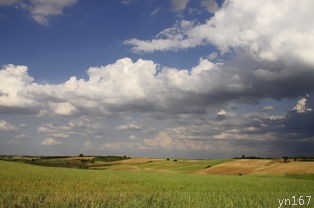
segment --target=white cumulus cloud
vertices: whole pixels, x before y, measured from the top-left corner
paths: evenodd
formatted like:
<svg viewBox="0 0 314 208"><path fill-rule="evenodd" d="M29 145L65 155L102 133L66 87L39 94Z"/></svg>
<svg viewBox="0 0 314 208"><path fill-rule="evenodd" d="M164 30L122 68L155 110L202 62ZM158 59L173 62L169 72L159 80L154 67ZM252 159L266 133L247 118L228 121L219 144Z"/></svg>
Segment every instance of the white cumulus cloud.
<svg viewBox="0 0 314 208"><path fill-rule="evenodd" d="M19 129L15 126L11 124L4 120L0 120L0 131L15 131Z"/></svg>
<svg viewBox="0 0 314 208"><path fill-rule="evenodd" d="M43 145L59 145L62 143L54 138L50 137L45 139L40 143Z"/></svg>
<svg viewBox="0 0 314 208"><path fill-rule="evenodd" d="M244 50L257 60L272 61L276 61L280 60L292 63L296 61L308 64L314 65L314 30L312 29L314 26L312 9L314 6L314 2L310 0L305 0L297 4L293 1L289 0L278 1L274 0L256 0L252 1L242 0L226 0L223 6L216 12L214 16L205 23L201 24L197 24L189 22L190 27L184 27L180 24L177 24L173 27L163 31L164 37L157 36L151 40L146 40L132 39L125 42L132 46L134 51L148 51L146 52L158 51L175 50L194 47L205 44L210 44L214 45L223 53L233 50Z"/></svg>
<svg viewBox="0 0 314 208"><path fill-rule="evenodd" d="M105 66L92 67L87 70L88 79L79 79L73 76L63 83L57 84L44 84L36 83L27 71L27 67L10 65L4 66L0 73L0 112L20 114L31 113L45 116L54 115L64 116L77 115L112 115L123 112L156 112L169 114L196 113L205 113L207 109L218 104L223 105L233 102L248 102L266 97L284 98L299 95L305 91L310 92L314 90L313 75L310 70L289 68L281 71L294 71L289 76L279 77L280 84L274 79L257 79L251 67L237 67L232 63L223 64L215 63L207 59L201 58L198 65L189 69L179 69L167 67L162 67L152 61L140 59L134 62L129 58L123 58ZM292 89L288 87L292 85L296 87Z"/></svg>
<svg viewBox="0 0 314 208"><path fill-rule="evenodd" d="M50 108L52 109L55 114L60 115L70 115L74 114L77 110L75 106L74 107L71 103L65 102L61 102L63 103L49 103Z"/></svg>
<svg viewBox="0 0 314 208"><path fill-rule="evenodd" d="M313 111L311 110L313 109L309 108L306 106L307 98L303 97L305 98L302 98L299 100L298 101L296 105L297 106L294 106L293 110L294 110L299 113L304 113Z"/></svg>
<svg viewBox="0 0 314 208"><path fill-rule="evenodd" d="M27 108L31 106L34 106L38 104L28 93L26 88L33 82L33 78L29 76L27 72L28 68L25 66L16 66L11 64L9 65L5 65L1 71L0 69L0 109L5 107L10 108L15 108L13 107L19 108L19 107L23 108Z"/></svg>
<svg viewBox="0 0 314 208"><path fill-rule="evenodd" d="M140 130L144 129L140 126L139 125L130 123L131 124L127 124L121 125L115 128L118 130Z"/></svg>

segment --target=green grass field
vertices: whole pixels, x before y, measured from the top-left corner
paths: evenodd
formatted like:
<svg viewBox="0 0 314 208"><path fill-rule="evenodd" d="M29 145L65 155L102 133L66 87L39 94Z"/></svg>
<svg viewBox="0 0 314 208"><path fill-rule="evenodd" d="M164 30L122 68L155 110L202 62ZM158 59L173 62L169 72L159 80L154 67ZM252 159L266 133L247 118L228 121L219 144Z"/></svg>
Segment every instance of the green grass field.
<svg viewBox="0 0 314 208"><path fill-rule="evenodd" d="M147 172L139 171L134 172L113 170L97 170L62 168L38 166L15 162L0 161L0 207L133 207L227 207L233 207L237 208L246 207L261 207L265 208L274 207L279 207L278 199L289 198L293 196L314 196L314 175L244 176L223 176L209 175L187 174L181 173L190 171L191 169L185 171L181 169L176 173L168 174L170 173ZM314 201L311 205L301 207L314 207Z"/></svg>

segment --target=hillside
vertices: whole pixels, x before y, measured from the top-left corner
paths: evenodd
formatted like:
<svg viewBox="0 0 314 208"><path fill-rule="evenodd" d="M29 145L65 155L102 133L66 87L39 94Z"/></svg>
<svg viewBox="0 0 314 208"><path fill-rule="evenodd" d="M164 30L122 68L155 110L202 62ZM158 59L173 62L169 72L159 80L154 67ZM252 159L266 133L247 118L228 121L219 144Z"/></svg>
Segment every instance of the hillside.
<svg viewBox="0 0 314 208"><path fill-rule="evenodd" d="M235 160L221 164L208 168L195 172L196 173L206 174L227 175L252 174L303 174L314 173L314 162L290 161L286 163L281 160L271 159L242 159L238 160Z"/></svg>
<svg viewBox="0 0 314 208"><path fill-rule="evenodd" d="M280 175L256 176L247 175L243 176L224 176L204 174L172 174L151 172L135 171L137 172L108 170L104 171L70 168L48 167L15 162L0 161L0 207L91 207L99 208L116 207L146 207L157 208L162 207L185 208L192 207L209 208L224 207L228 208L251 207L259 208L270 207L278 207L278 200L284 197L299 196L306 196L314 193L314 174L310 175Z"/></svg>

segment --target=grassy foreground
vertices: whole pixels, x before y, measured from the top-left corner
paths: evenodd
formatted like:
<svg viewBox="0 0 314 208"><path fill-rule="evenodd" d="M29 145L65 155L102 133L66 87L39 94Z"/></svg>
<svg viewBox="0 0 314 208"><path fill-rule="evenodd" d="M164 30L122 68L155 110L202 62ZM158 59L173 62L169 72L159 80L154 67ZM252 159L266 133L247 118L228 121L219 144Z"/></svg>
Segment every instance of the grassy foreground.
<svg viewBox="0 0 314 208"><path fill-rule="evenodd" d="M279 207L278 199L289 198L293 196L314 196L314 175L248 176L227 176L184 174L180 173L174 174L147 172L135 172L108 170L104 171L36 166L23 163L0 161L0 206L3 207L227 207ZM312 201L311 204L303 207L314 207L314 203Z"/></svg>

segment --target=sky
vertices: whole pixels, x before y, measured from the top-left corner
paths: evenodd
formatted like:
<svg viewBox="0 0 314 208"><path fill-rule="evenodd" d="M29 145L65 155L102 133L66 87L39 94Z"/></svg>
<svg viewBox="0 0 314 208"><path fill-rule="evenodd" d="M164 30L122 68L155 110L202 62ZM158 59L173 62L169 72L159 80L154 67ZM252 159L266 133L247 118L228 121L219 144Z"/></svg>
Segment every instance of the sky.
<svg viewBox="0 0 314 208"><path fill-rule="evenodd" d="M41 155L125 155L133 157L225 158L245 155L267 157L298 156L313 156L314 142L314 26L313 17L314 1L272 0L108 0L0 0L0 154Z"/></svg>

